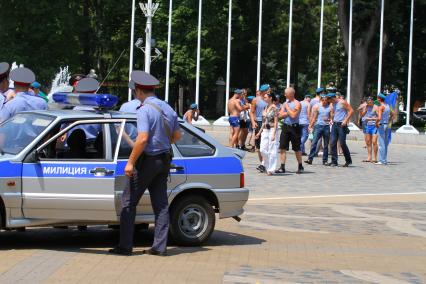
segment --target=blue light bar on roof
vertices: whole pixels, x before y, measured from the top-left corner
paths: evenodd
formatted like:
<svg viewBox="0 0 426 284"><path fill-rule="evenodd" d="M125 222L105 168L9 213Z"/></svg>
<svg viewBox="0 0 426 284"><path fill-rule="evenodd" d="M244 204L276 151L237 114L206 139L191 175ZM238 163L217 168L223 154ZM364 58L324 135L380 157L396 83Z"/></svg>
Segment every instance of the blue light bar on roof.
<svg viewBox="0 0 426 284"><path fill-rule="evenodd" d="M103 108L111 108L115 106L118 102L118 97L113 95L107 94L93 94L71 93L53 93L53 99L56 103L61 104L67 105L82 106L89 106Z"/></svg>

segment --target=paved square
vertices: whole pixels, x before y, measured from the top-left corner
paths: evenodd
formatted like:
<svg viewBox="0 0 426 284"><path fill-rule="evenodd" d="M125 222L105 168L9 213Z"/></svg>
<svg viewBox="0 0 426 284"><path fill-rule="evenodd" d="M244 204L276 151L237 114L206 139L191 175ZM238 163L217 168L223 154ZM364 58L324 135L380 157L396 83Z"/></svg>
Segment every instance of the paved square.
<svg viewBox="0 0 426 284"><path fill-rule="evenodd" d="M320 165L321 159L316 159L313 166L305 166L306 174L295 175L296 165L293 152L289 154L286 166L289 171L286 175L269 177L256 172L257 161L256 154L249 152L244 160L246 175L246 186L252 191L241 223L231 220L218 220L216 230L207 244L202 247L174 247L172 243L167 258L140 255L141 250L149 246L153 237L153 230L138 232L136 236L137 246L136 255L132 257L121 257L108 255L107 250L115 244L119 234L105 227L90 227L87 232L80 232L74 229L64 230L49 228L30 229L25 232L0 232L0 283L197 283L426 283L426 178L425 174L426 147L398 145L390 145L390 165L386 167L362 163L366 153L361 142L350 142L349 146L354 154L354 165L349 168L331 168ZM225 142L226 132L210 130L210 134Z"/></svg>

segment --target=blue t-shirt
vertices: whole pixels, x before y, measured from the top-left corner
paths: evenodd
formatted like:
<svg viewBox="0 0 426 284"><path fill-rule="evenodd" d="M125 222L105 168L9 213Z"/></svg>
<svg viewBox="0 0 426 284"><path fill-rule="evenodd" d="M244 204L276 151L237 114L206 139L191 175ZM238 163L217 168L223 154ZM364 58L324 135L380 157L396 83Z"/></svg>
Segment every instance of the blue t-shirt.
<svg viewBox="0 0 426 284"><path fill-rule="evenodd" d="M164 119L170 130L170 135L179 130L180 128L178 121L178 117L175 111L165 102L153 96L145 99L141 107L137 112L137 123L138 133L144 132L149 134L149 138L145 150L148 155L155 155L167 152L171 149L170 137L164 126ZM151 104L155 105L161 109L161 113L153 106Z"/></svg>
<svg viewBox="0 0 426 284"><path fill-rule="evenodd" d="M302 101L301 104L301 111L299 117L299 124L302 125L307 125L309 124L308 109L310 106L310 104L306 101Z"/></svg>
<svg viewBox="0 0 426 284"><path fill-rule="evenodd" d="M293 118L289 115L284 119L284 123L288 125L298 124L299 122L299 117L300 113L294 118ZM296 106L296 100L294 100L291 102L288 101L284 104L288 105L291 110L294 110ZM284 111L286 110L284 105Z"/></svg>

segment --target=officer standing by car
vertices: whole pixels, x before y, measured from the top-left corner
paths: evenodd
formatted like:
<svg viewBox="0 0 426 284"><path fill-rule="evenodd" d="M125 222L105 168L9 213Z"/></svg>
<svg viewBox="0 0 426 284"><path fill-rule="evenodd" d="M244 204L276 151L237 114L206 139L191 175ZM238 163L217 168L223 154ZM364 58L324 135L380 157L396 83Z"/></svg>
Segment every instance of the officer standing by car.
<svg viewBox="0 0 426 284"><path fill-rule="evenodd" d="M27 68L22 67L12 70L10 73L10 79L14 81L16 96L13 100L9 101L5 104L0 112L0 122L4 121L12 117L19 112L33 110L46 110L48 106L45 100L39 97L34 95L34 93L29 91L30 86L35 80L35 74L31 70Z"/></svg>
<svg viewBox="0 0 426 284"><path fill-rule="evenodd" d="M169 217L167 187L167 183L172 157L170 145L179 139L181 135L177 115L167 103L156 98L154 90L160 84L156 78L143 71L132 71L131 78L135 83L136 98L142 103L137 113L137 119L138 135L124 172L129 178L128 183L123 193L122 208L120 218L120 240L118 246L110 250L110 253L122 255L132 255L133 245L134 226L137 206L146 189L149 190L152 205L155 216L155 226L154 241L151 249L143 250L144 254L163 256L167 254L167 239L169 227Z"/></svg>

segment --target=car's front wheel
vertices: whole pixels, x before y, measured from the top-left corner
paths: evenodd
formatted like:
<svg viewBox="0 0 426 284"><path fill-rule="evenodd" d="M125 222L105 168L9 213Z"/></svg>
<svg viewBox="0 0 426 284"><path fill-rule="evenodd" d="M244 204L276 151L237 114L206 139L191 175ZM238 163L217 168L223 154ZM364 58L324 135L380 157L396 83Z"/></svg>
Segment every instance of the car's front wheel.
<svg viewBox="0 0 426 284"><path fill-rule="evenodd" d="M170 223L170 235L177 245L188 246L193 246L200 245L208 239L214 230L215 224L215 213L211 204L202 196L187 196L175 201L171 208L170 213L171 220Z"/></svg>

